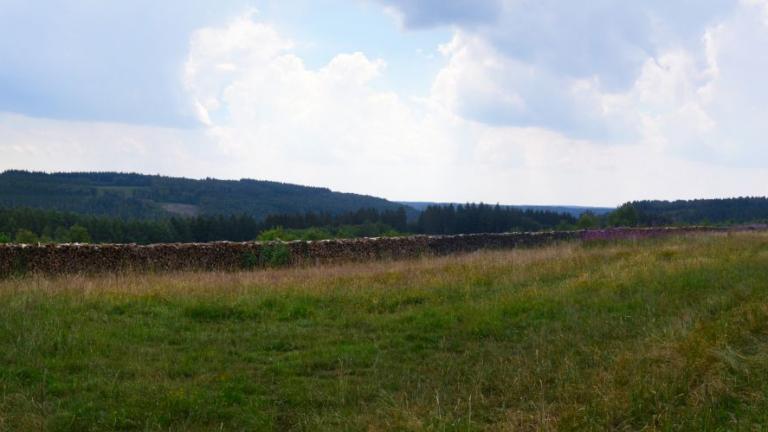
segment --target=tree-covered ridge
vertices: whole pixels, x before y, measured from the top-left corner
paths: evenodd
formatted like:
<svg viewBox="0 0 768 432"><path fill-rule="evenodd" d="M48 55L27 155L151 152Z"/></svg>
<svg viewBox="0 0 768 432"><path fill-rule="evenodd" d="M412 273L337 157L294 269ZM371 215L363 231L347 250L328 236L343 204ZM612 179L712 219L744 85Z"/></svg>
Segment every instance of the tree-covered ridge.
<svg viewBox="0 0 768 432"><path fill-rule="evenodd" d="M736 198L683 200L669 201L638 201L627 203L619 209L628 223L632 218L636 219L635 224L642 225L697 224L738 224L764 222L768 221L768 197L740 197Z"/></svg>
<svg viewBox="0 0 768 432"><path fill-rule="evenodd" d="M47 173L20 171L6 171L0 174L0 207L11 208L26 207L129 219L158 219L167 218L175 214L186 216L205 215L232 215L245 214L261 220L269 215L313 212L335 214L347 213L363 208L373 208L379 210L395 210L401 206L383 199L365 195L335 192L326 188L310 187L275 182L244 179L235 181L211 179L198 180L151 175L107 172Z"/></svg>

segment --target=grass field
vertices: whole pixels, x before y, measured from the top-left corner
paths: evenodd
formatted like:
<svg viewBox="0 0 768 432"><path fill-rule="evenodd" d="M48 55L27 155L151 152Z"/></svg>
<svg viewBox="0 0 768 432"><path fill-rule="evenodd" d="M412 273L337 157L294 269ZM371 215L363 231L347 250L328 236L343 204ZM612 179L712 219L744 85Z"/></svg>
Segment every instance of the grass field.
<svg viewBox="0 0 768 432"><path fill-rule="evenodd" d="M364 430L763 430L768 428L768 233L716 235L595 245L570 244L540 249L494 252L407 261L236 273L196 273L49 278L34 277L0 282L0 431L168 430L183 431L234 430Z"/></svg>

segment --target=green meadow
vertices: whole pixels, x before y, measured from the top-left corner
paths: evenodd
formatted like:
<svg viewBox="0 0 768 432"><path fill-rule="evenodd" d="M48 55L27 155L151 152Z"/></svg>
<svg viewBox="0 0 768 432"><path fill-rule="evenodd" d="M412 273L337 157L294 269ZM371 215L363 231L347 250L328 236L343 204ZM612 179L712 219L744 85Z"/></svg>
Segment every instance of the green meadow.
<svg viewBox="0 0 768 432"><path fill-rule="evenodd" d="M593 244L567 244L535 249L483 252L451 257L231 273L119 274L52 278L32 275L0 282L0 431L216 431L329 431L724 430L762 430L768 428L768 233L742 233Z"/></svg>

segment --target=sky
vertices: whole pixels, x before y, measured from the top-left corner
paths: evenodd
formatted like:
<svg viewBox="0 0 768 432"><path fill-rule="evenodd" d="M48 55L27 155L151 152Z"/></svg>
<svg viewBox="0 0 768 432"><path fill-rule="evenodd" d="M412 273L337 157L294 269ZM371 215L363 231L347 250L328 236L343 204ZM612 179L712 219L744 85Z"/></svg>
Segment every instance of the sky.
<svg viewBox="0 0 768 432"><path fill-rule="evenodd" d="M679 199L768 195L768 0L469 0L111 0L0 0L0 168L45 171L118 171L202 178L251 178L319 186L402 201L479 202L514 204L560 204L612 206L638 199Z"/></svg>

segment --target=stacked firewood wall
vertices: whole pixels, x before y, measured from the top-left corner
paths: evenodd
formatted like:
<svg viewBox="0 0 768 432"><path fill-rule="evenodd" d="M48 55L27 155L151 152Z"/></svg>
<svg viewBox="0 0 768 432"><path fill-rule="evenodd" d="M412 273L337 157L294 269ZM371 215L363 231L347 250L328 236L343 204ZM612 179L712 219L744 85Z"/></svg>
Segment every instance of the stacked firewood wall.
<svg viewBox="0 0 768 432"><path fill-rule="evenodd" d="M250 242L242 243L222 242L199 244L165 244L151 245L109 244L93 245L89 244L27 245L10 244L0 245L0 278L30 273L53 274L94 273L129 271L181 271L185 270L216 271L262 268L274 265L307 265L385 259L402 259L426 255L443 255L489 249L502 249L537 246L566 241L582 240L586 241L640 238L717 230L713 228L692 227L688 228L631 228L600 230L528 233L458 235L454 236L420 236L339 240L279 242ZM270 259L277 249L283 254L282 260Z"/></svg>

